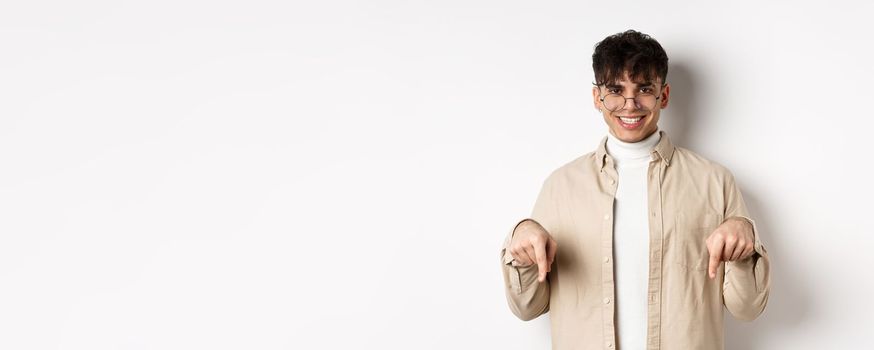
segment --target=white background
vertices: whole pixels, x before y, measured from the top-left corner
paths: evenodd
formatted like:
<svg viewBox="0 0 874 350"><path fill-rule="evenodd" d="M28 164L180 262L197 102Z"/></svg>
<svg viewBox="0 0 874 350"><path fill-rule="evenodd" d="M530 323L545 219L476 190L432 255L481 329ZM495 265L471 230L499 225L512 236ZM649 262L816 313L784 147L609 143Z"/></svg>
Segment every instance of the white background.
<svg viewBox="0 0 874 350"><path fill-rule="evenodd" d="M773 287L767 311L752 324L727 320L727 349L797 349L856 348L870 343L872 306L872 146L871 2L676 2L300 1L3 2L0 14L0 349L549 349L548 315L527 323L514 318L504 300L498 257L500 244L513 223L529 214L542 180L557 167L593 149L607 129L591 104L591 55L595 42L631 27L653 35L669 53L672 100L660 123L674 141L730 168L736 176L773 260Z"/></svg>

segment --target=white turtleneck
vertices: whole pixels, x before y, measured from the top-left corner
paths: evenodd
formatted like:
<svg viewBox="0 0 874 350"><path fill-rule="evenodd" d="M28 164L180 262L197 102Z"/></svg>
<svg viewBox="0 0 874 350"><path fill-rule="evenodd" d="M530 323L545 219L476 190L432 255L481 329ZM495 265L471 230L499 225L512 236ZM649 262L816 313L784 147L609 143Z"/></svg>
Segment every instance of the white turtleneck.
<svg viewBox="0 0 874 350"><path fill-rule="evenodd" d="M660 134L657 129L653 134L638 142L633 143L623 142L609 132L606 147L608 154L614 158L618 175L618 185L615 198L614 213L614 260L616 303L616 319L618 349L645 349L647 330L647 305L649 256L649 231L648 220L647 179L648 165L651 159L651 152L660 139Z"/></svg>

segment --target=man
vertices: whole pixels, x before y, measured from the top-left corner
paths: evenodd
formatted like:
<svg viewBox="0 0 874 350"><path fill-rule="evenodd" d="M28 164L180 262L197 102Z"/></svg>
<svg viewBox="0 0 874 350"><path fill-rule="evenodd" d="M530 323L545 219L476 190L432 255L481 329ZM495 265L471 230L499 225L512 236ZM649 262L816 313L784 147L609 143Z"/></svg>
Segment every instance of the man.
<svg viewBox="0 0 874 350"><path fill-rule="evenodd" d="M591 94L608 127L608 134L594 150L554 170L544 182L530 217L519 221L508 234L500 253L508 303L513 313L523 321L550 312L553 349L722 349L724 308L739 320L754 320L764 310L770 290L769 259L730 170L685 148L674 146L665 132L658 129L660 110L668 106L670 86L667 82L667 55L659 43L648 35L631 30L608 37L596 45L592 63L596 80Z"/></svg>

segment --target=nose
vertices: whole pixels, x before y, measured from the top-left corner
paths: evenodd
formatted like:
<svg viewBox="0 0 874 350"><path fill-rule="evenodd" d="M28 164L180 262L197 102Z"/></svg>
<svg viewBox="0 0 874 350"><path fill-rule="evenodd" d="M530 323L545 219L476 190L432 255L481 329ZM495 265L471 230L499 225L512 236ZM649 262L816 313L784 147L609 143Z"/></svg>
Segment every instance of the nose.
<svg viewBox="0 0 874 350"><path fill-rule="evenodd" d="M622 109L629 109L628 105L631 104L630 109L631 110L633 111L639 109L640 107L636 98L636 96L630 97L626 97L622 96L625 98L625 102Z"/></svg>

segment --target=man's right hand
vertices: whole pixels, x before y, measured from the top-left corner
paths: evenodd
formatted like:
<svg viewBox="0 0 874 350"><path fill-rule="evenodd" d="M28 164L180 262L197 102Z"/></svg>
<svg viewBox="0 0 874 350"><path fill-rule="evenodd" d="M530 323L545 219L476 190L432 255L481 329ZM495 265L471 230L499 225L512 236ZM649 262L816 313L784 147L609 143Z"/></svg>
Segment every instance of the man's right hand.
<svg viewBox="0 0 874 350"><path fill-rule="evenodd" d="M537 263L539 272L538 279L539 283L545 281L547 273L551 271L551 266L554 260L557 249L557 243L541 225L534 221L530 220L525 220L516 227L508 250L514 259L514 266L526 267Z"/></svg>

